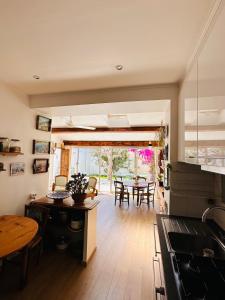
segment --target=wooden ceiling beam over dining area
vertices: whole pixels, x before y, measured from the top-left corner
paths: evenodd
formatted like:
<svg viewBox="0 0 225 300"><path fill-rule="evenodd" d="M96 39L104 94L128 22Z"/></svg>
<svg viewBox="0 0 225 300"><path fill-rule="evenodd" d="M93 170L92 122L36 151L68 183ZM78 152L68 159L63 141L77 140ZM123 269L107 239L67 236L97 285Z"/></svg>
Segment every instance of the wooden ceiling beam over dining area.
<svg viewBox="0 0 225 300"><path fill-rule="evenodd" d="M102 146L122 147L147 147L152 143L148 141L64 141L64 145L67 146L82 146L86 147L93 146L97 147Z"/></svg>
<svg viewBox="0 0 225 300"><path fill-rule="evenodd" d="M76 128L52 128L52 133L63 133L67 132L71 133L78 132L100 132L152 132L159 131L161 127L162 126L149 126L147 127L129 127L113 128L103 127L99 127L92 131L88 129Z"/></svg>

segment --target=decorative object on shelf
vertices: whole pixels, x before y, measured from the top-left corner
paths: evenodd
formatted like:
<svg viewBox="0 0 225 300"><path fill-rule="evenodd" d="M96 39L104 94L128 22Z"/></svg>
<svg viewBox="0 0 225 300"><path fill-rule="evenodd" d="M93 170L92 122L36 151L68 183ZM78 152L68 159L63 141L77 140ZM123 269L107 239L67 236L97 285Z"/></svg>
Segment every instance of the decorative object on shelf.
<svg viewBox="0 0 225 300"><path fill-rule="evenodd" d="M164 177L164 187L166 190L170 190L170 172L172 168L172 166L169 162L166 166Z"/></svg>
<svg viewBox="0 0 225 300"><path fill-rule="evenodd" d="M31 193L30 196L30 200L33 201L36 199L37 193Z"/></svg>
<svg viewBox="0 0 225 300"><path fill-rule="evenodd" d="M48 194L47 195L48 198L52 199L56 202L59 203L63 201L65 199L69 197L70 197L70 193L68 192L62 191L64 192L57 191L59 192L55 191L57 192L52 192Z"/></svg>
<svg viewBox="0 0 225 300"><path fill-rule="evenodd" d="M10 146L9 138L5 137L0 137L0 152L9 152Z"/></svg>
<svg viewBox="0 0 225 300"><path fill-rule="evenodd" d="M50 132L51 130L51 124L52 120L46 117L38 115L37 117L36 124L36 129L43 131Z"/></svg>
<svg viewBox="0 0 225 300"><path fill-rule="evenodd" d="M70 223L70 227L69 229L71 228L72 230L77 231L81 230L81 229L83 225L83 221L80 219L72 219Z"/></svg>
<svg viewBox="0 0 225 300"><path fill-rule="evenodd" d="M41 141L33 140L33 154L50 154L50 147L51 143L47 141Z"/></svg>
<svg viewBox="0 0 225 300"><path fill-rule="evenodd" d="M56 248L61 251L65 251L68 248L69 244L69 238L63 235L62 235L58 237L56 243Z"/></svg>
<svg viewBox="0 0 225 300"><path fill-rule="evenodd" d="M15 163L11 163L10 166L10 175L13 176L24 175L25 171L25 163L21 162L17 162Z"/></svg>
<svg viewBox="0 0 225 300"><path fill-rule="evenodd" d="M163 153L164 156L164 160L168 160L169 146L167 145L169 144L165 145Z"/></svg>
<svg viewBox="0 0 225 300"><path fill-rule="evenodd" d="M34 159L33 168L33 174L45 173L48 172L49 164L49 159Z"/></svg>
<svg viewBox="0 0 225 300"><path fill-rule="evenodd" d="M71 196L75 202L82 202L85 200L86 196L86 192L88 185L88 181L85 174L77 173L79 174L72 175L73 180L70 180L66 185L66 189L69 193L70 191Z"/></svg>
<svg viewBox="0 0 225 300"><path fill-rule="evenodd" d="M1 161L0 164L0 172L5 171L7 171L4 169L4 165Z"/></svg>
<svg viewBox="0 0 225 300"><path fill-rule="evenodd" d="M57 143L53 142L51 142L50 145L50 154L55 154L56 149L57 147Z"/></svg>
<svg viewBox="0 0 225 300"><path fill-rule="evenodd" d="M10 142L10 147L9 152L14 153L21 153L21 148L22 147L18 146L18 143L21 141L17 139L11 139Z"/></svg>
<svg viewBox="0 0 225 300"><path fill-rule="evenodd" d="M158 179L157 177L159 184L159 186L162 187L164 186L163 178L163 174L158 174Z"/></svg>

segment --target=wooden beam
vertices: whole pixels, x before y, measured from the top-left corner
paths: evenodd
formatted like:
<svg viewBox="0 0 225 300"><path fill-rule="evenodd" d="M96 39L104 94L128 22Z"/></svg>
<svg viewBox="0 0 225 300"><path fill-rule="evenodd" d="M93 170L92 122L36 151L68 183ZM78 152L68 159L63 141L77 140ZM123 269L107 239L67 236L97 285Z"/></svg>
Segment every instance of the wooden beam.
<svg viewBox="0 0 225 300"><path fill-rule="evenodd" d="M64 145L67 146L82 146L86 147L95 146L95 147L99 146L103 146L122 147L147 147L152 143L148 141L64 141Z"/></svg>
<svg viewBox="0 0 225 300"><path fill-rule="evenodd" d="M52 133L66 133L71 132L69 133L80 132L86 132L90 133L101 132L152 132L159 131L161 126L150 126L146 127L133 127L115 128L101 127L94 129L96 130L91 130L79 128L52 128Z"/></svg>

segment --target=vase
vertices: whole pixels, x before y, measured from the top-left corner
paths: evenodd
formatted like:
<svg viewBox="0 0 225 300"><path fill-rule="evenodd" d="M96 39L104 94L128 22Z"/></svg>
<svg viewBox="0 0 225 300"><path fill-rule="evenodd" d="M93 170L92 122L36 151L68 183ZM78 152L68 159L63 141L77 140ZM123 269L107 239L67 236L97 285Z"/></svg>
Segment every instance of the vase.
<svg viewBox="0 0 225 300"><path fill-rule="evenodd" d="M86 193L82 194L75 193L71 195L72 199L76 202L74 203L83 203L86 197Z"/></svg>

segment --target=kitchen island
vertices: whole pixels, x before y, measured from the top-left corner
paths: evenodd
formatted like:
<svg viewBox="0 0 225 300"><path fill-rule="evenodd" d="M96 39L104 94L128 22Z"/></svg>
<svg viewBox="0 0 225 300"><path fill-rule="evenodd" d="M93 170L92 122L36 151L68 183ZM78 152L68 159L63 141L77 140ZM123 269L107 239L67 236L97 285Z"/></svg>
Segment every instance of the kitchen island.
<svg viewBox="0 0 225 300"><path fill-rule="evenodd" d="M35 204L44 206L48 208L50 212L49 215L50 215L46 230L46 242L52 246L56 247L58 239L64 237L69 245L70 250L74 255L78 254L79 257L84 265L86 265L96 250L96 233L97 211L97 206L100 201L98 200L93 200L90 198L85 199L84 203L75 203L73 199L70 197L61 201L55 201L46 197L42 197L31 202L30 205ZM70 226L75 223L76 227ZM78 226L80 223L80 227Z"/></svg>

